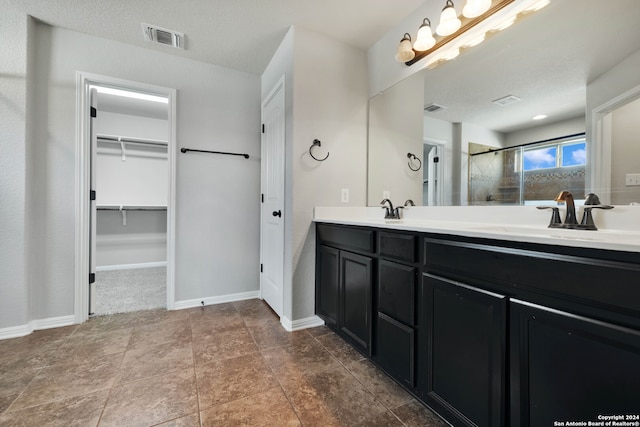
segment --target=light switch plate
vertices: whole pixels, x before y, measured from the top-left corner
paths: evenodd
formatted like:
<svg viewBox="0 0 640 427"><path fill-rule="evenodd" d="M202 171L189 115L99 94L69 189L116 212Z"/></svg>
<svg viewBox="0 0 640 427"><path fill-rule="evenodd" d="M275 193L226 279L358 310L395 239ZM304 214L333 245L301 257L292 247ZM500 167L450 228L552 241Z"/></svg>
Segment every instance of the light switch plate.
<svg viewBox="0 0 640 427"><path fill-rule="evenodd" d="M341 202L344 203L349 203L349 190L348 188L344 188L342 189L341 190Z"/></svg>

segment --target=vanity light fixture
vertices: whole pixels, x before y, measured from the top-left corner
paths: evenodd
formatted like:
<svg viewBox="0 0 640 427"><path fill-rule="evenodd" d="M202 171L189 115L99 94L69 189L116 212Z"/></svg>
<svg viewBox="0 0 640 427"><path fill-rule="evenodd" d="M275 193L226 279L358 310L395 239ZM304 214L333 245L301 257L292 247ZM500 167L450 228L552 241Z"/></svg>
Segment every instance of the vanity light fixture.
<svg viewBox="0 0 640 427"><path fill-rule="evenodd" d="M410 61L415 58L415 53L412 48L411 41L411 36L407 33L405 33L400 43L395 57L396 61L401 62L405 62Z"/></svg>
<svg viewBox="0 0 640 427"><path fill-rule="evenodd" d="M414 45L411 47L411 37L409 33L405 33L401 41L395 56L396 61L403 62L409 66L429 56L423 67L430 69L435 67L441 62L450 60L458 56L462 50L475 46L483 42L487 35L506 29L513 24L520 15L525 15L538 10L550 4L551 0L467 0L460 16L456 13L454 4L452 0L446 0L435 35L432 31L431 23L428 18L424 18L419 28ZM443 49L447 43L451 43L450 49Z"/></svg>
<svg viewBox="0 0 640 427"><path fill-rule="evenodd" d="M479 16L483 14L488 11L491 6L492 0L468 0L466 4L463 9L463 15L468 18L474 18Z"/></svg>
<svg viewBox="0 0 640 427"><path fill-rule="evenodd" d="M440 22L436 29L436 33L441 36L447 36L452 34L459 30L462 24L456 13L453 1L451 0L447 0L446 4L442 11L440 18Z"/></svg>
<svg viewBox="0 0 640 427"><path fill-rule="evenodd" d="M424 18L422 25L419 28L417 33L416 40L414 43L413 48L416 51L425 51L432 48L435 45L436 41L432 34L431 23L428 18Z"/></svg>

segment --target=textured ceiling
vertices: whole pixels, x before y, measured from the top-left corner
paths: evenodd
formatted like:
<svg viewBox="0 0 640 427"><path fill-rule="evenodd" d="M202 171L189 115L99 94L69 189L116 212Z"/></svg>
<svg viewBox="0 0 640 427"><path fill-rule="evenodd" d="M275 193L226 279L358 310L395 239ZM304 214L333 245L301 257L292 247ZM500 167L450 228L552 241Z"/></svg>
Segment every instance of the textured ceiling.
<svg viewBox="0 0 640 427"><path fill-rule="evenodd" d="M395 25L417 8L425 0L173 0L3 0L20 10L48 24L130 44L163 51L197 60L256 74L261 74L276 50L290 25L295 25L327 35L359 48L366 50ZM156 46L143 41L141 22L185 33L186 37L186 50L182 51L164 46Z"/></svg>
<svg viewBox="0 0 640 427"><path fill-rule="evenodd" d="M425 70L425 104L436 103L449 107L428 116L454 123L458 122L471 123L490 129L507 132L585 115L586 85L640 48L640 0L553 0L550 5L534 14L525 17L509 28L492 36L482 44L467 51L451 62L442 64L432 70ZM523 101L502 107L490 102L508 95L515 95ZM541 122L534 122L530 119L537 114L545 114L549 117Z"/></svg>

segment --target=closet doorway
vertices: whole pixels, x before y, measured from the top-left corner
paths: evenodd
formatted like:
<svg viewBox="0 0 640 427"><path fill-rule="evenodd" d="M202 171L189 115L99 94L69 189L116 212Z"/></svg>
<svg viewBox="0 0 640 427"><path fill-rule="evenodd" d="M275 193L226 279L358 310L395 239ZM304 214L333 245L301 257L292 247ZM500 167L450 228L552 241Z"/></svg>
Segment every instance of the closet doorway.
<svg viewBox="0 0 640 427"><path fill-rule="evenodd" d="M86 105L91 105L85 126L87 134L88 163L84 169L88 176L88 233L87 257L89 284L86 294L87 315L103 315L160 308L172 308L173 294L173 202L172 189L175 185L174 137L173 112L171 102L174 98L174 91L105 78L86 76L83 88Z"/></svg>

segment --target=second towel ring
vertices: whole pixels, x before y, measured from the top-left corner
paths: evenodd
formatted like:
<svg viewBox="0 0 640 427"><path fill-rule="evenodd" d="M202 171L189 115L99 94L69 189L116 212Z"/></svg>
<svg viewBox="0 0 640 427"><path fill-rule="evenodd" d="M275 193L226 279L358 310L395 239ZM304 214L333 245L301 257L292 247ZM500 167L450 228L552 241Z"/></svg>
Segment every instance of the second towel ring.
<svg viewBox="0 0 640 427"><path fill-rule="evenodd" d="M312 148L316 146L321 146L321 141L317 139L314 139L312 144L309 149L309 153L312 158L317 161L325 161L329 156L329 152L324 158L320 159L315 157L312 153Z"/></svg>
<svg viewBox="0 0 640 427"><path fill-rule="evenodd" d="M422 166L422 162L418 157L411 153L408 153L407 156L410 159L408 163L409 168L413 171L418 171L420 170ZM419 166L415 170L411 165L411 159L416 160L419 162Z"/></svg>

